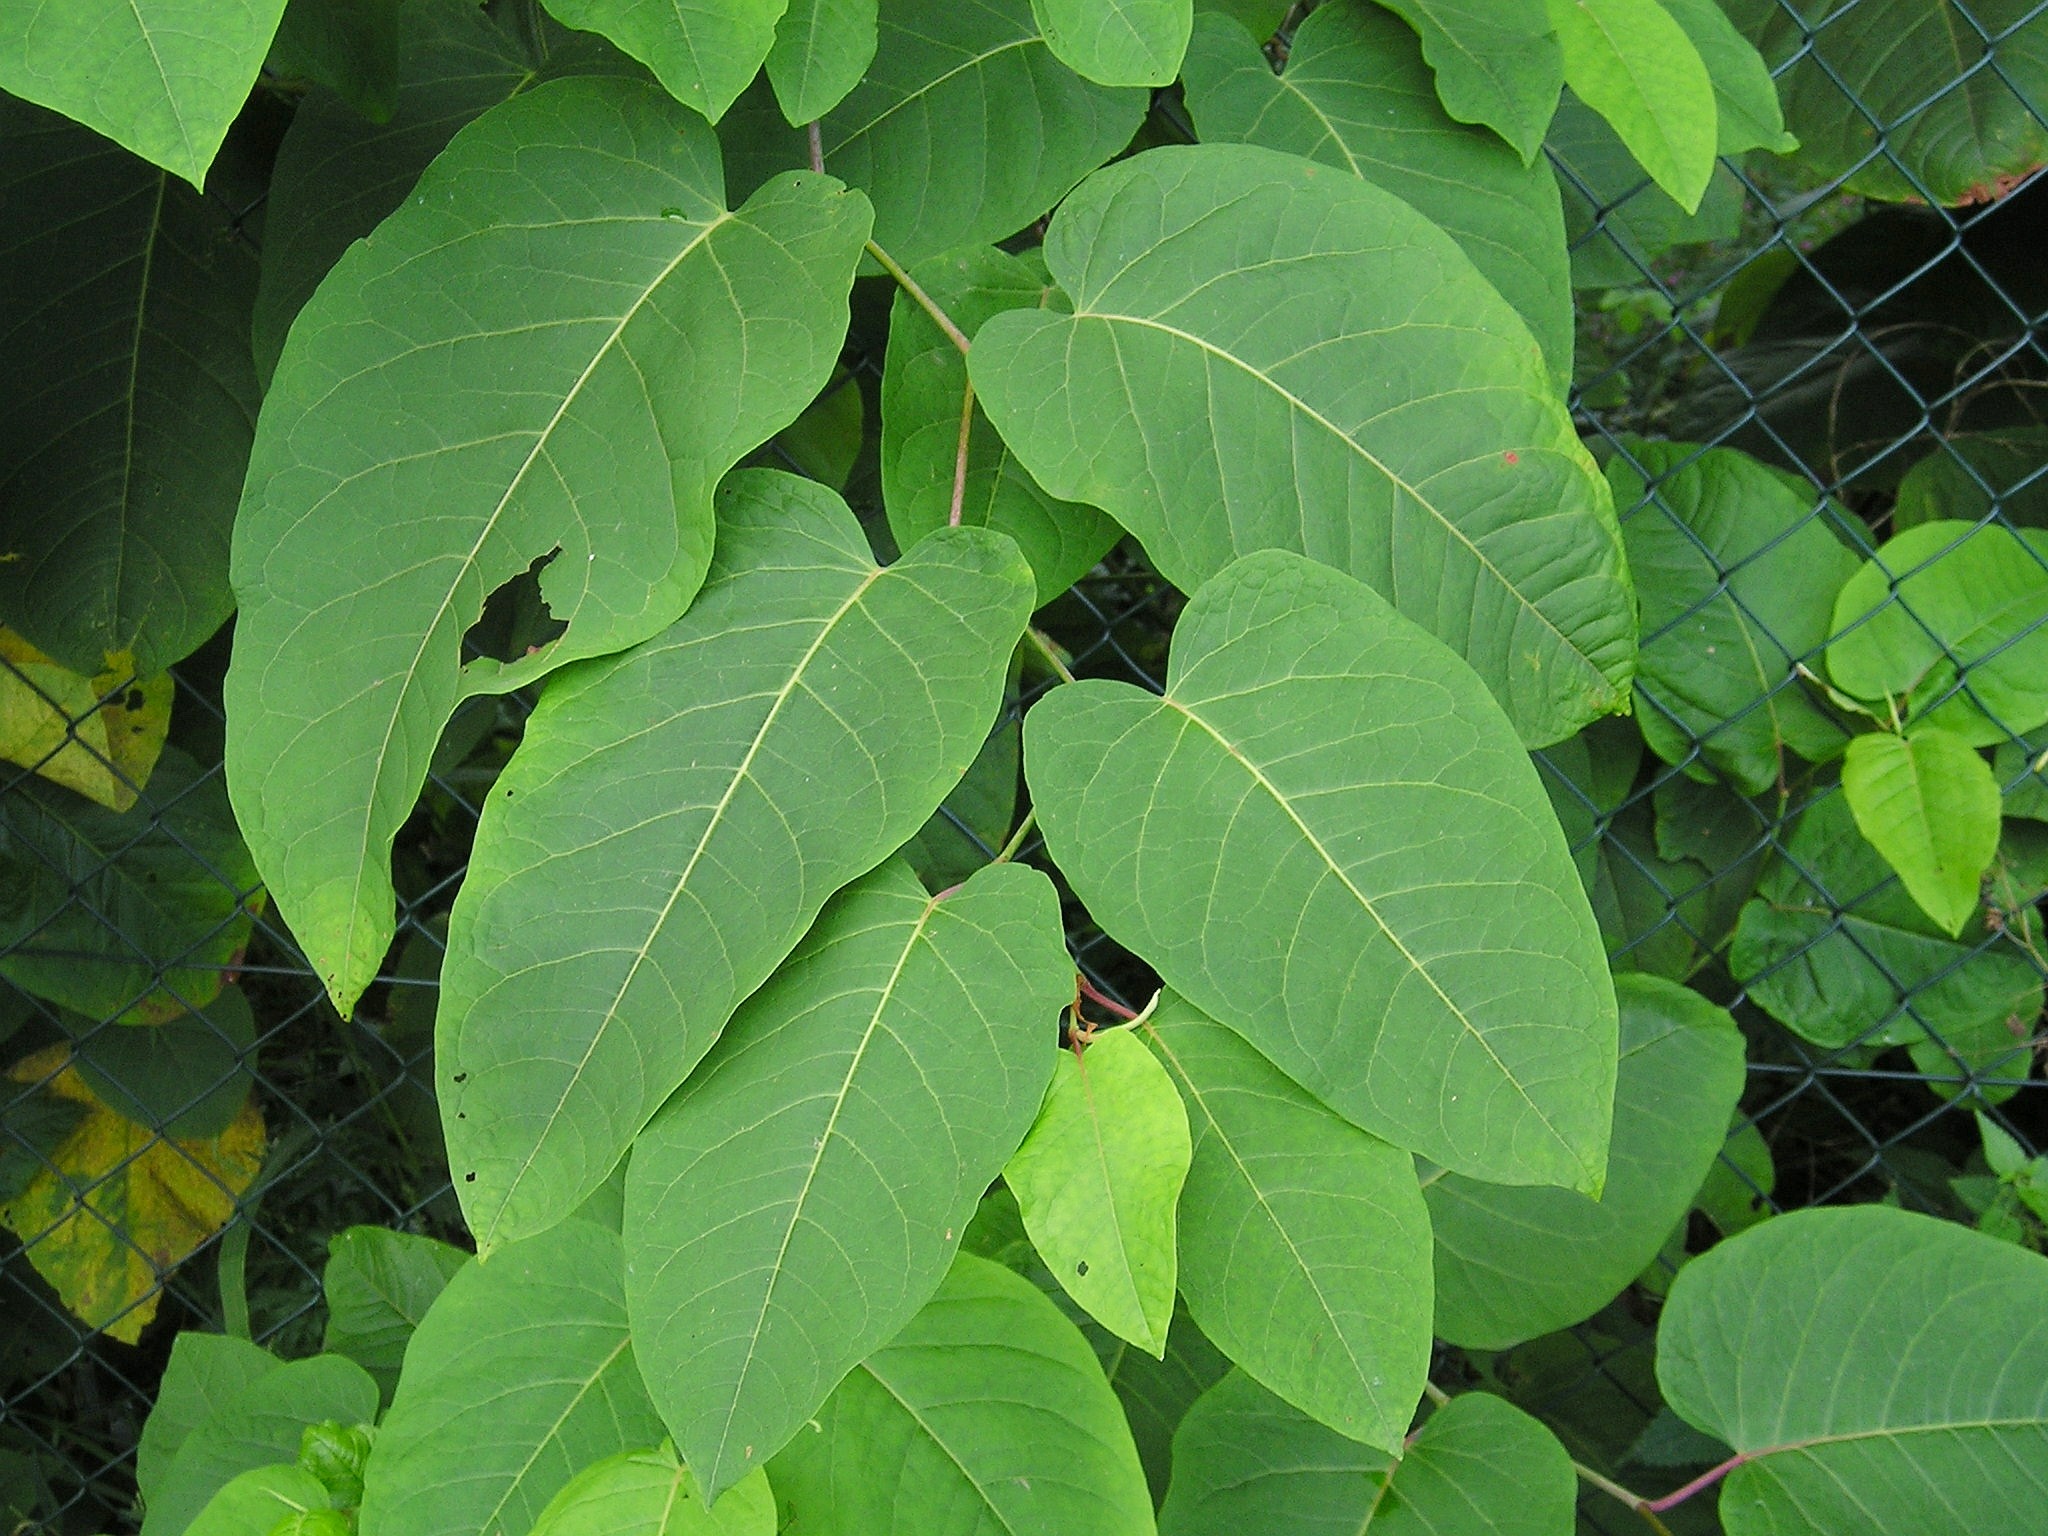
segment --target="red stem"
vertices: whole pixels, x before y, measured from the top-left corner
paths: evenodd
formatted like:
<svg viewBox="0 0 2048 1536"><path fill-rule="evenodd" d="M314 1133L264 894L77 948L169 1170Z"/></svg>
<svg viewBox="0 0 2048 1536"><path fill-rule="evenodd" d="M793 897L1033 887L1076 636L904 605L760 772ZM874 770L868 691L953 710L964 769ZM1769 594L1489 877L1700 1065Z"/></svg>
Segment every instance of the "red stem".
<svg viewBox="0 0 2048 1536"><path fill-rule="evenodd" d="M1134 1020L1139 1016L1137 1012L1124 1006L1105 994L1092 984L1085 976L1077 974L1078 983L1081 993L1093 1002L1125 1021Z"/></svg>
<svg viewBox="0 0 2048 1536"><path fill-rule="evenodd" d="M1736 1468L1752 1460L1751 1453L1738 1453L1678 1489L1657 1499L1643 1501L1646 1508L1657 1513L1662 1513L1684 1502L1698 1493L1716 1484Z"/></svg>

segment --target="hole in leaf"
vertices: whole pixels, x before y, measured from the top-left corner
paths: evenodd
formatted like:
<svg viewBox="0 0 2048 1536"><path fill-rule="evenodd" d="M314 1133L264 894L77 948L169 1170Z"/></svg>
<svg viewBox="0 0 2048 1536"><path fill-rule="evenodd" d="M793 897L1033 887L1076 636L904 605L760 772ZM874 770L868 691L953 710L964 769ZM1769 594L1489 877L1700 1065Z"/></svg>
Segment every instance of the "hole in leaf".
<svg viewBox="0 0 2048 1536"><path fill-rule="evenodd" d="M553 617L541 590L541 573L561 553L558 546L491 593L485 602L481 616L465 635L465 654L482 656L506 663L518 661L564 634L568 624Z"/></svg>

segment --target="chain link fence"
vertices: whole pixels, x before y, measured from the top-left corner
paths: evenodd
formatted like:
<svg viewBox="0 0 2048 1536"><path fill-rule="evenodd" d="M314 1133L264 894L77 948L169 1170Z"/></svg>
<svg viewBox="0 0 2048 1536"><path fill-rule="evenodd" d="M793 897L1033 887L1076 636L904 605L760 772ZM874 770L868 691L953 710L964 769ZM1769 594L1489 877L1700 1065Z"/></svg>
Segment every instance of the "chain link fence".
<svg viewBox="0 0 2048 1536"><path fill-rule="evenodd" d="M159 707L133 678L101 678L91 701L55 692L31 660L0 654L0 688L48 713L44 750L0 772L0 1173L10 1215L0 1300L0 1506L29 1528L82 1533L132 1529L135 1446L177 1330L237 1328L289 1356L318 1348L326 1240L356 1222L459 1237L430 1081L438 955L484 793L515 745L529 698L473 701L449 728L426 796L397 841L400 932L387 971L346 1023L332 1009L236 847L221 785L223 635L177 670L165 758L139 785L110 733L128 711ZM1832 85L1859 115L1867 150L1828 177L1765 156L1724 164L1699 214L1688 215L1560 126L1551 156L1566 198L1582 314L1573 412L1598 455L1634 457L1643 438L1739 448L1795 477L1818 520L1866 556L1894 531L1910 488L1937 483L1942 517L2013 529L2048 527L2048 441L2039 404L2048 364L2036 327L2048 303L2048 188L2000 185L1957 207L1897 148L1954 92L2004 92L2042 124L2008 56L2044 6L1941 5L1975 58L1933 93L1869 102L1830 56L1827 33L1881 0L1848 0L1771 62L1805 91ZM1957 942L1899 928L1897 877L1818 857L1800 830L1841 814L1833 769L1798 766L1759 795L1727 781L1711 729L1668 751L1690 728L1674 716L1662 759L1624 722L1538 755L1599 907L1615 964L1679 978L1734 1011L1749 1044L1749 1083L1709 1200L1666 1258L1774 1209L1882 1199L1968 1221L1984 1116L2032 1154L2048 1148L2048 1087L2040 1078L2043 872L2026 815L2048 816L2048 730L2002 730L1994 757L2020 847L1996 867L1982 916ZM1688 1455L1657 1406L1649 1351L1659 1280L1655 1271L1585 1326L1467 1366L1552 1420L1581 1459L1652 1482ZM1034 621L1079 672L1161 686L1179 597L1127 545ZM862 283L846 365L869 426L846 491L880 539L876 408L887 293ZM1712 590L1643 640L1676 635L1707 605L1730 605L1793 666L1782 685L1826 710L1821 637L1777 636L1736 563L1715 560ZM1140 1002L1154 979L1070 906L1069 940L1080 967L1110 996ZM1859 1011L1823 1044L1784 998L1828 965L1854 974ZM111 1274L86 1322L29 1262L23 1243L66 1246ZM1740 914L1756 902L1799 913L1807 936L1758 965L1731 962ZM51 780L60 757L99 772L132 807L116 811ZM1681 454L1620 517L1683 526L1658 488L1688 468ZM1999 719L1980 655L1954 667L1949 689ZM526 618L516 601L478 626L480 647L508 644ZM1627 1529L1633 1517L1605 1502L1582 1511L1588 1529ZM989 824L946 811L958 836L991 855ZM152 1022L178 1058L139 1055L137 1022ZM261 239L261 199L233 209L242 238ZM1006 731L1044 683L1027 667ZM815 461L787 440L770 457L802 469ZM219 1174L234 1157L248 1164L239 1196ZM1891 177L1887 202L1857 195ZM1985 988L2010 1005L1991 1020Z"/></svg>

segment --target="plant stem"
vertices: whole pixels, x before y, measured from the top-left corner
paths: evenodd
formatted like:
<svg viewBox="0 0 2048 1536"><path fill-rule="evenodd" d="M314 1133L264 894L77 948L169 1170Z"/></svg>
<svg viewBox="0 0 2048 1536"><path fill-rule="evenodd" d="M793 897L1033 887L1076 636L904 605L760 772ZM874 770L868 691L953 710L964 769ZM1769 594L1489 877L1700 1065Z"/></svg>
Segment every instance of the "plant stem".
<svg viewBox="0 0 2048 1536"><path fill-rule="evenodd" d="M1032 627L1026 630L1026 637L1040 653L1055 673L1065 682L1075 682L1075 676L1061 659L1052 641L1036 628Z"/></svg>
<svg viewBox="0 0 2048 1536"><path fill-rule="evenodd" d="M811 169L818 174L824 174L824 159L820 123L814 119L807 127L808 146Z"/></svg>
<svg viewBox="0 0 2048 1536"><path fill-rule="evenodd" d="M1447 1405L1451 1400L1451 1395L1446 1392L1431 1381L1425 1380L1424 1387L1424 1393L1432 1403L1439 1407Z"/></svg>
<svg viewBox="0 0 2048 1536"><path fill-rule="evenodd" d="M1016 854L1035 827L1035 807L1027 810L1024 817L1008 840L992 861L995 865L1009 862Z"/></svg>
<svg viewBox="0 0 2048 1536"><path fill-rule="evenodd" d="M1723 1479L1733 1470L1751 1459L1747 1453L1737 1453L1676 1490L1657 1499L1644 1501L1644 1507L1652 1511L1661 1512L1676 1506Z"/></svg>
<svg viewBox="0 0 2048 1536"><path fill-rule="evenodd" d="M928 314L964 356L970 351L970 341L964 333L900 264L875 242L868 240L865 249Z"/></svg>
<svg viewBox="0 0 2048 1536"><path fill-rule="evenodd" d="M975 400L973 387L970 379L964 386L948 527L961 526L968 473L970 442Z"/></svg>
<svg viewBox="0 0 2048 1536"><path fill-rule="evenodd" d="M1140 1016L1138 1012L1129 1008L1103 993L1083 974L1077 973L1077 982L1082 995L1124 1021L1135 1020Z"/></svg>

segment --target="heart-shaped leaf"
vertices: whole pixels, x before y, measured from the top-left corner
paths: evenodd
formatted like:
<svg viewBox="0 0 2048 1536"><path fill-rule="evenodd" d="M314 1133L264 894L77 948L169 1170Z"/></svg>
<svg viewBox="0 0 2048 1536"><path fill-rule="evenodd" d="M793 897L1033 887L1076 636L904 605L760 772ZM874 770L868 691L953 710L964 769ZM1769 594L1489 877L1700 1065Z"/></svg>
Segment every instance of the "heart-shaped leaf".
<svg viewBox="0 0 2048 1536"><path fill-rule="evenodd" d="M545 0L548 9L566 26L600 33L629 55L646 65L672 96L716 123L753 78L769 55L789 0L598 0Z"/></svg>
<svg viewBox="0 0 2048 1536"><path fill-rule="evenodd" d="M790 124L807 124L823 117L861 81L877 51L878 0L792 0L776 28L775 42L766 59L766 70L777 100Z"/></svg>
<svg viewBox="0 0 2048 1536"><path fill-rule="evenodd" d="M2000 788L1988 760L1954 732L1924 726L1901 736L1882 731L1858 736L1849 744L1842 766L1842 788L1859 829L1899 875L1915 902L1951 937L1958 935L1981 908L1981 881L1997 852L2002 810Z"/></svg>

